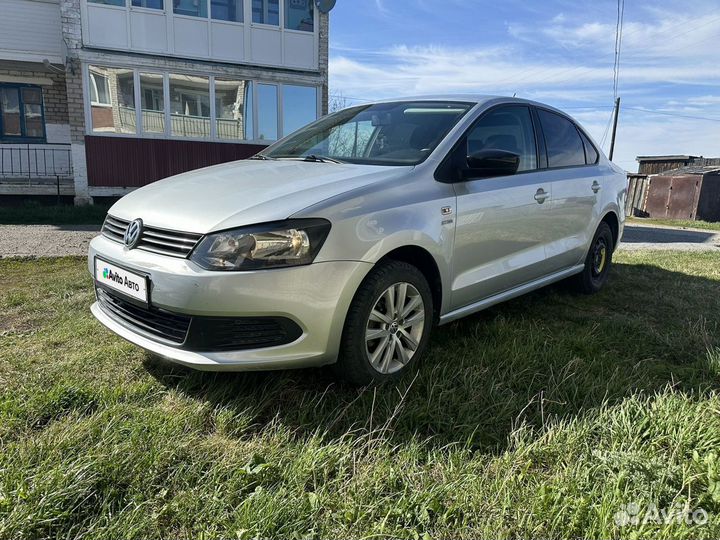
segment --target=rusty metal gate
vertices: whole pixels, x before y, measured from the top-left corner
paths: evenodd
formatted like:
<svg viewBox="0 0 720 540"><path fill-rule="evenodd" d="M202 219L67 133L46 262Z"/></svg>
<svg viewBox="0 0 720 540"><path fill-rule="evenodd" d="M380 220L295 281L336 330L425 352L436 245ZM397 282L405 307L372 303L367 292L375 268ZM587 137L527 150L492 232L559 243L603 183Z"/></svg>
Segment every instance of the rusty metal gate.
<svg viewBox="0 0 720 540"><path fill-rule="evenodd" d="M687 219L694 220L695 218L701 188L702 176L698 175L683 175L681 176L656 176L651 178L646 200L645 209L649 217L677 219Z"/></svg>

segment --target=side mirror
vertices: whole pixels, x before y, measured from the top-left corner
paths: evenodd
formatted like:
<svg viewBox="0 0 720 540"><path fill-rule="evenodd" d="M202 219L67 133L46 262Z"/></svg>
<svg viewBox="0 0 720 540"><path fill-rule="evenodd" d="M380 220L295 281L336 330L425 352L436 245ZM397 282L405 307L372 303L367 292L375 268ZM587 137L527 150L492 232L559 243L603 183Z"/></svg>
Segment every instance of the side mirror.
<svg viewBox="0 0 720 540"><path fill-rule="evenodd" d="M514 175L518 170L520 162L520 156L512 152L498 149L484 149L467 156L467 164L468 168L463 172L466 178L471 178Z"/></svg>

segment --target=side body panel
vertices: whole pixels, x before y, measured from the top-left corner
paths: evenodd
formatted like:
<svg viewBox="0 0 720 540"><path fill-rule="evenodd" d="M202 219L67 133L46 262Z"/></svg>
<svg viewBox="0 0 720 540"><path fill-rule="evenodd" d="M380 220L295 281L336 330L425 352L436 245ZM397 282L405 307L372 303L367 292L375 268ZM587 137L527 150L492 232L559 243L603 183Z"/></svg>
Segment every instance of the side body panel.
<svg viewBox="0 0 720 540"><path fill-rule="evenodd" d="M618 181L622 182L624 177L619 177L610 167L602 163L596 165L548 171L544 173L553 177L553 187L551 240L548 244L548 259L553 271L583 262L600 221L609 210L619 215L616 207L618 191L624 188L618 185Z"/></svg>
<svg viewBox="0 0 720 540"><path fill-rule="evenodd" d="M452 308L457 309L481 299L537 279L548 273L546 254L547 231L552 225L551 207L551 182L540 173L532 172L511 176L474 180L454 184L458 200L457 228L453 263ZM549 199L540 204L534 197L540 189L550 195Z"/></svg>
<svg viewBox="0 0 720 540"><path fill-rule="evenodd" d="M290 217L322 217L332 222L332 229L315 262L347 260L375 263L395 249L411 246L422 248L432 256L438 269L442 283L449 283L452 278L452 255L455 232L456 198L453 185L438 183L426 171L416 170L379 190L374 186L367 186L307 208ZM441 313L450 309L449 296L443 292Z"/></svg>
<svg viewBox="0 0 720 540"><path fill-rule="evenodd" d="M553 182L553 198L550 205L552 218L548 231L547 257L550 270L555 271L580 263L584 258L589 244L594 234L596 226L600 194L593 191L592 183L601 181L600 166L583 166L545 171L541 174Z"/></svg>

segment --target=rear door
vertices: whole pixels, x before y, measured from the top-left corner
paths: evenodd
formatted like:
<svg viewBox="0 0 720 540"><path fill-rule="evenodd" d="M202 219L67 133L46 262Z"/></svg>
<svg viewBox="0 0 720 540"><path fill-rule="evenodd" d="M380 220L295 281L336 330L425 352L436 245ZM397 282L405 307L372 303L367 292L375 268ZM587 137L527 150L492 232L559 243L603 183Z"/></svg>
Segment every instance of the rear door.
<svg viewBox="0 0 720 540"><path fill-rule="evenodd" d="M581 263L585 258L587 248L594 234L595 215L598 211L599 192L602 188L602 175L598 166L599 154L587 137L570 119L552 111L538 108L537 113L547 157L547 169L543 176L551 180L553 197L550 206L552 219L548 229L546 251L551 271L560 271Z"/></svg>
<svg viewBox="0 0 720 540"><path fill-rule="evenodd" d="M520 165L516 175L485 178L466 177L454 183L457 199L456 231L453 260L452 308L457 309L547 275L545 247L547 229L550 224L551 182L538 173L538 151L530 106L524 105L503 105L486 112L467 133L450 156L454 170L462 171L468 155L480 150L499 149L520 155Z"/></svg>

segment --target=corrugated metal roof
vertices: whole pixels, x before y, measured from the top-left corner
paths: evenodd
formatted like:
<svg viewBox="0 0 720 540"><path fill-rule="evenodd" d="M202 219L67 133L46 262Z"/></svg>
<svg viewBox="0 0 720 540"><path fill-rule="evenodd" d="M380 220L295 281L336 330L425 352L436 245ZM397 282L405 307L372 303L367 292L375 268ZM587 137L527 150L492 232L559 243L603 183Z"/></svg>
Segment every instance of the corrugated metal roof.
<svg viewBox="0 0 720 540"><path fill-rule="evenodd" d="M637 156L635 160L639 162L662 161L687 161L693 159L697 159L699 156L683 155L657 155L653 156Z"/></svg>
<svg viewBox="0 0 720 540"><path fill-rule="evenodd" d="M716 166L687 166L657 174L657 176L671 176L694 175L706 175L708 174L713 175L720 174L720 167Z"/></svg>

